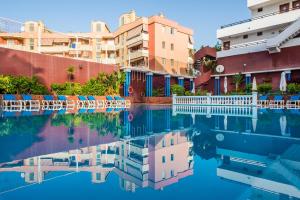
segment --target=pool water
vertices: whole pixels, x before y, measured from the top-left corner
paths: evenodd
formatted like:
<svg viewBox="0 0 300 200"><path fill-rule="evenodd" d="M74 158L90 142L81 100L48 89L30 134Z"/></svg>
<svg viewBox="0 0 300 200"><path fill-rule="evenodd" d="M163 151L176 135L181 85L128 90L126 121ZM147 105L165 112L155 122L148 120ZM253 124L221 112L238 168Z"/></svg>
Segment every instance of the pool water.
<svg viewBox="0 0 300 200"><path fill-rule="evenodd" d="M0 118L0 200L23 199L107 199L232 199L300 199L300 110L265 109L230 107L201 107L197 108L162 106L134 105L129 110L107 113L84 113L72 114L48 112L11 114L3 112Z"/></svg>

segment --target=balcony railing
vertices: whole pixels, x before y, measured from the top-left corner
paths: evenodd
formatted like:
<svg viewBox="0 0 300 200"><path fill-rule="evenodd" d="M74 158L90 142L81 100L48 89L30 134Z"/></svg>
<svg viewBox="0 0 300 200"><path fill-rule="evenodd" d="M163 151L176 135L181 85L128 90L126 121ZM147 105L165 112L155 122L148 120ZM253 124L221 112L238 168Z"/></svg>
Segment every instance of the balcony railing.
<svg viewBox="0 0 300 200"><path fill-rule="evenodd" d="M0 48L1 47L12 49L21 50L26 51L30 51L28 47L22 45L18 45L12 44L14 45L10 44L0 44Z"/></svg>
<svg viewBox="0 0 300 200"><path fill-rule="evenodd" d="M260 40L246 43L239 44L235 45L231 45L229 49L226 50L232 49L241 48L243 48L253 46L259 45L262 44L266 44L267 42L267 41L265 38L264 40Z"/></svg>
<svg viewBox="0 0 300 200"><path fill-rule="evenodd" d="M260 16L249 19L243 20L229 24L221 26L221 29L228 28L226 27L231 27L237 25L242 24L253 21L268 17L273 16L280 14L287 13L285 12L293 11L298 9L300 8L292 8L284 12L280 11L278 11L270 13Z"/></svg>
<svg viewBox="0 0 300 200"><path fill-rule="evenodd" d="M131 45L140 41L149 41L149 34L143 33L138 36L128 40L126 43L126 45Z"/></svg>
<svg viewBox="0 0 300 200"><path fill-rule="evenodd" d="M134 51L130 53L130 59L135 59L141 57L147 57L149 56L149 52L150 51L143 49L135 51ZM127 58L129 59L129 54Z"/></svg>

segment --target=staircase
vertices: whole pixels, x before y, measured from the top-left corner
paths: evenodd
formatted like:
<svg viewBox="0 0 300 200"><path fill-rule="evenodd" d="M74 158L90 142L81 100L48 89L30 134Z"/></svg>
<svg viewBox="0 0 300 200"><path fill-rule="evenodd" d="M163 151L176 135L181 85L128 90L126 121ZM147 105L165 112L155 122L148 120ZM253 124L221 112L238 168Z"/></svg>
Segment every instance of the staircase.
<svg viewBox="0 0 300 200"><path fill-rule="evenodd" d="M195 79L195 84L196 88L204 83L208 82L211 78L211 76L212 72L210 71L203 73Z"/></svg>
<svg viewBox="0 0 300 200"><path fill-rule="evenodd" d="M285 43L291 39L292 39L300 33L300 18L298 18L298 19L286 28L285 30L275 37L267 40L267 45L266 45L269 52L270 53L278 53L281 51L280 47Z"/></svg>

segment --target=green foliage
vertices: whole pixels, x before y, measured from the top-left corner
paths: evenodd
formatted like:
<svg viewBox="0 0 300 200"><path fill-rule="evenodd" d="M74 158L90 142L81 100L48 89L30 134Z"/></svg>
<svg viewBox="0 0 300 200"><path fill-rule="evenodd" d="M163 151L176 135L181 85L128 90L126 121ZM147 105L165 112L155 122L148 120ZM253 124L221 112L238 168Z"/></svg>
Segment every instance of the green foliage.
<svg viewBox="0 0 300 200"><path fill-rule="evenodd" d="M187 90L185 92L185 96L194 96L194 95L191 91Z"/></svg>
<svg viewBox="0 0 300 200"><path fill-rule="evenodd" d="M250 83L251 84L247 84L245 87L246 94L247 93L251 93L252 91L252 84Z"/></svg>
<svg viewBox="0 0 300 200"><path fill-rule="evenodd" d="M103 73L97 74L99 75L95 78L90 79L86 84L82 85L78 83L72 83L68 82L63 84L52 84L51 87L52 91L56 93L56 94L67 95L96 95L100 96L107 95L119 95L119 89L121 85L125 80L125 74L120 72L116 72L109 75Z"/></svg>
<svg viewBox="0 0 300 200"><path fill-rule="evenodd" d="M156 88L158 89L153 89L152 94L152 96L157 97L164 96L164 88Z"/></svg>
<svg viewBox="0 0 300 200"><path fill-rule="evenodd" d="M213 71L215 71L215 69L217 66L217 61L209 58L207 57L203 57L202 62L203 66L207 69Z"/></svg>
<svg viewBox="0 0 300 200"><path fill-rule="evenodd" d="M206 96L208 92L207 90L202 90L200 89L196 91L196 96Z"/></svg>
<svg viewBox="0 0 300 200"><path fill-rule="evenodd" d="M55 94L60 95L80 95L82 92L82 87L79 83L75 83L67 82L63 84L52 84L51 87L52 90Z"/></svg>
<svg viewBox="0 0 300 200"><path fill-rule="evenodd" d="M294 83L289 83L287 86L287 91L291 94L295 94L300 92L300 84Z"/></svg>
<svg viewBox="0 0 300 200"><path fill-rule="evenodd" d="M35 76L31 78L23 76L8 76L0 75L0 93L3 94L37 94L41 95L45 94L49 94L49 93L46 87L40 83L37 77L35 77Z"/></svg>
<svg viewBox="0 0 300 200"><path fill-rule="evenodd" d="M269 93L272 89L272 85L269 83L263 83L261 84L260 84L257 86L258 92L264 94Z"/></svg>
<svg viewBox="0 0 300 200"><path fill-rule="evenodd" d="M240 73L236 74L233 76L233 82L235 85L236 93L238 91L240 86L243 81L244 78L242 74Z"/></svg>
<svg viewBox="0 0 300 200"><path fill-rule="evenodd" d="M175 94L179 96L183 96L185 91L184 89L185 88L177 84L175 84L171 86L171 90L172 94Z"/></svg>
<svg viewBox="0 0 300 200"><path fill-rule="evenodd" d="M70 65L67 69L67 73L69 81L73 80L74 78L75 69L74 66Z"/></svg>

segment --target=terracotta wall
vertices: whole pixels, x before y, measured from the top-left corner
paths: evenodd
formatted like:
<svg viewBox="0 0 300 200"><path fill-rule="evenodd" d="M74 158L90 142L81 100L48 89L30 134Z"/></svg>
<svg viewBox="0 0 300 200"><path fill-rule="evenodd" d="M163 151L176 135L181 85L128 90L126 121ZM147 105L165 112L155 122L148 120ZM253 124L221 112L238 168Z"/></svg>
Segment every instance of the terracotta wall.
<svg viewBox="0 0 300 200"><path fill-rule="evenodd" d="M63 83L69 80L67 73L67 69L71 64L75 69L74 82L84 83L91 78L97 76L97 74L101 72L106 73L111 73L119 69L115 66L111 65L107 65L93 62L82 61L68 58L64 58L55 56L43 55L41 54L28 52L9 49L4 48L0 48L0 74L11 75L36 76L39 78L42 83L49 87L53 83Z"/></svg>

